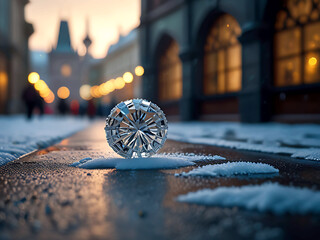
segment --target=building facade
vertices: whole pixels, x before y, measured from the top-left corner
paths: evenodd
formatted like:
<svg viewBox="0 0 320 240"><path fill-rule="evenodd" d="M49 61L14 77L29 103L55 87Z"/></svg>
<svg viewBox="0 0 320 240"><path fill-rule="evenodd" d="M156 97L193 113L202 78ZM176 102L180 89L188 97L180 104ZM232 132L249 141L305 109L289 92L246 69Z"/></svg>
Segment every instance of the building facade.
<svg viewBox="0 0 320 240"><path fill-rule="evenodd" d="M21 113L24 109L24 105L21 100L22 93L27 81L28 71L28 39L33 32L33 28L31 24L27 23L24 16L24 11L25 5L30 1L24 0L1 0L0 3L0 114L7 113Z"/></svg>
<svg viewBox="0 0 320 240"><path fill-rule="evenodd" d="M184 120L225 120L249 122L279 121L294 122L304 121L320 122L320 33L320 0L179 0L141 0L140 44L141 48L141 62L145 69L143 80L143 96L158 103L171 119Z"/></svg>
<svg viewBox="0 0 320 240"><path fill-rule="evenodd" d="M50 88L56 96L56 100L51 104L55 107L59 99L58 90L62 88L69 90L69 94L67 98L68 103L74 100L79 102L81 100L79 90L83 82L87 81L86 77L88 73L88 68L91 57L88 52L88 48L90 47L91 41L88 34L84 40L84 44L86 47L86 55L81 57L71 46L71 41L68 22L66 21L61 21L60 24L57 43L56 47L49 53L49 79L48 84Z"/></svg>
<svg viewBox="0 0 320 240"><path fill-rule="evenodd" d="M125 36L120 35L117 43L111 45L105 58L95 67L91 67L96 74L98 80L98 84L114 79L116 81L117 78L122 77L124 73L129 72L131 73L133 78L131 83L126 83L121 89L116 89L105 96L102 97L102 102L108 104L113 103L117 103L129 99L141 97L141 77L135 75L134 73L137 66L140 65L140 60L139 56L140 52L139 43L138 32L136 28L129 33ZM101 70L99 71L97 70L97 66Z"/></svg>

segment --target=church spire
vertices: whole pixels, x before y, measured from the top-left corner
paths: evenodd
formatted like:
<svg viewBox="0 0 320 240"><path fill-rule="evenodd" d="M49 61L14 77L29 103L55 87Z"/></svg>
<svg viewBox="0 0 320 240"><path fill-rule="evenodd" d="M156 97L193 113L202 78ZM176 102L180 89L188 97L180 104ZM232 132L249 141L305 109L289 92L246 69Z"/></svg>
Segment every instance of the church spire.
<svg viewBox="0 0 320 240"><path fill-rule="evenodd" d="M89 21L87 17L86 24L86 36L84 40L83 41L84 44L86 48L86 54L88 54L88 52L89 48L92 43L92 42L89 36Z"/></svg>
<svg viewBox="0 0 320 240"><path fill-rule="evenodd" d="M63 52L73 52L73 50L71 46L71 42L68 23L67 21L61 21L60 23L60 27L59 31L57 47L56 46L56 51Z"/></svg>

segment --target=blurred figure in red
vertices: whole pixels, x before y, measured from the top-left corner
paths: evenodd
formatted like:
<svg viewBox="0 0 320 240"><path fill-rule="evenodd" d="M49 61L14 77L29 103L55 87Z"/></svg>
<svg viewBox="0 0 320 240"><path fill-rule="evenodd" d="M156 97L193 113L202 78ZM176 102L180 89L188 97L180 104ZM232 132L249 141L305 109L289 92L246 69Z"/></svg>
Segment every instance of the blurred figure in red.
<svg viewBox="0 0 320 240"><path fill-rule="evenodd" d="M87 113L90 119L93 119L96 113L96 109L93 99L92 99L88 101Z"/></svg>
<svg viewBox="0 0 320 240"><path fill-rule="evenodd" d="M71 111L71 114L74 115L78 115L79 113L79 106L80 108L79 103L77 100L72 100L70 107Z"/></svg>

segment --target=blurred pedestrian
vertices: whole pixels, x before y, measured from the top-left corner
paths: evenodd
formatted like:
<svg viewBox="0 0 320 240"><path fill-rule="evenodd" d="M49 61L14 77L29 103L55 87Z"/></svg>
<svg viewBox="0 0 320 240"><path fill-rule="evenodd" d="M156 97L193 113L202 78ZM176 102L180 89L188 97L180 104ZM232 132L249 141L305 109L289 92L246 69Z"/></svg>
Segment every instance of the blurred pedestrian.
<svg viewBox="0 0 320 240"><path fill-rule="evenodd" d="M36 104L36 106L39 110L40 117L41 116L43 116L44 112L44 101L42 97L40 96L38 92L37 91L37 96L35 106Z"/></svg>
<svg viewBox="0 0 320 240"><path fill-rule="evenodd" d="M96 109L93 99L92 99L88 101L87 113L90 119L93 119L96 113Z"/></svg>
<svg viewBox="0 0 320 240"><path fill-rule="evenodd" d="M34 88L33 85L29 84L28 84L23 91L22 98L26 106L27 110L27 119L29 120L32 118L33 112L35 108L37 105L38 97L40 97L38 93Z"/></svg>
<svg viewBox="0 0 320 240"><path fill-rule="evenodd" d="M59 101L57 107L59 114L64 115L68 113L69 111L69 107L67 101L64 99L59 99Z"/></svg>
<svg viewBox="0 0 320 240"><path fill-rule="evenodd" d="M79 102L76 100L72 100L70 106L72 116L73 115L78 115L79 113Z"/></svg>
<svg viewBox="0 0 320 240"><path fill-rule="evenodd" d="M87 101L82 101L80 104L79 108L79 112L80 116L85 116L87 112L87 108L88 104Z"/></svg>

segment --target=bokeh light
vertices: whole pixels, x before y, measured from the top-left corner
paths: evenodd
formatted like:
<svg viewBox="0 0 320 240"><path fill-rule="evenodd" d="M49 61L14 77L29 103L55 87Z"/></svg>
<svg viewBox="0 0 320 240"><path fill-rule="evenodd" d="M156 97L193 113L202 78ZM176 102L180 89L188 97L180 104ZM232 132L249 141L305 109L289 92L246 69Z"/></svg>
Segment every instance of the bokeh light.
<svg viewBox="0 0 320 240"><path fill-rule="evenodd" d="M61 71L62 76L67 77L69 77L72 73L72 69L70 65L68 64L64 64L63 66L62 64Z"/></svg>
<svg viewBox="0 0 320 240"><path fill-rule="evenodd" d="M32 72L28 75L28 79L29 83L33 84L37 83L40 79L40 75L36 72Z"/></svg>
<svg viewBox="0 0 320 240"><path fill-rule="evenodd" d="M107 86L107 82L103 83L102 83L99 88L99 90L102 96L103 95L107 95L109 92Z"/></svg>
<svg viewBox="0 0 320 240"><path fill-rule="evenodd" d="M100 98L101 96L100 92L99 91L99 86L92 86L90 90L90 93L92 97L96 98Z"/></svg>
<svg viewBox="0 0 320 240"><path fill-rule="evenodd" d="M128 72L127 72L123 74L123 78L126 84L127 83L131 83L133 81L133 77L132 73Z"/></svg>
<svg viewBox="0 0 320 240"><path fill-rule="evenodd" d="M40 95L43 99L44 98L48 97L51 91L49 88L46 88L40 91Z"/></svg>
<svg viewBox="0 0 320 240"><path fill-rule="evenodd" d="M117 89L121 89L125 86L125 82L123 78L121 77L119 77L115 79L114 84L115 88Z"/></svg>
<svg viewBox="0 0 320 240"><path fill-rule="evenodd" d="M99 85L99 92L101 96L108 94L108 92L106 88L104 86L105 83L103 83Z"/></svg>
<svg viewBox="0 0 320 240"><path fill-rule="evenodd" d="M116 80L112 79L108 81L105 83L105 86L107 90L109 93L114 91L115 90L114 81Z"/></svg>
<svg viewBox="0 0 320 240"><path fill-rule="evenodd" d="M85 100L89 100L92 99L91 93L90 92L91 86L87 84L81 86L79 91L80 95L81 98Z"/></svg>
<svg viewBox="0 0 320 240"><path fill-rule="evenodd" d="M64 86L62 87L60 87L57 92L58 97L61 99L66 99L70 96L70 92L68 88Z"/></svg>
<svg viewBox="0 0 320 240"><path fill-rule="evenodd" d="M317 58L313 57L309 58L308 62L310 66L315 66L317 63Z"/></svg>
<svg viewBox="0 0 320 240"><path fill-rule="evenodd" d="M135 69L135 74L138 76L142 76L144 73L144 68L141 66L137 66Z"/></svg>
<svg viewBox="0 0 320 240"><path fill-rule="evenodd" d="M55 97L52 91L51 90L48 96L44 98L44 101L47 103L52 103L54 101Z"/></svg>
<svg viewBox="0 0 320 240"><path fill-rule="evenodd" d="M41 91L42 91L47 88L48 88L47 84L42 80L38 80L35 84L34 86L36 90Z"/></svg>

